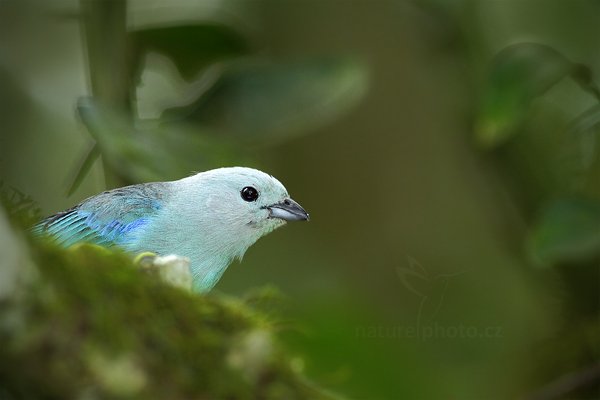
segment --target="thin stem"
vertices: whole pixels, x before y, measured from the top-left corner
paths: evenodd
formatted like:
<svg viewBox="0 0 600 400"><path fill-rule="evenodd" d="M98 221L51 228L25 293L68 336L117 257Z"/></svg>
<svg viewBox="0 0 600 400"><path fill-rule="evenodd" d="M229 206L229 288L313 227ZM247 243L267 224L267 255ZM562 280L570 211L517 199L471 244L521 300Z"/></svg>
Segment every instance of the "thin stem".
<svg viewBox="0 0 600 400"><path fill-rule="evenodd" d="M73 178L68 190L67 195L69 197L76 191L83 181L85 177L90 170L95 161L100 157L101 153L100 149L97 143L98 142L94 142L77 170L78 171L74 178Z"/></svg>
<svg viewBox="0 0 600 400"><path fill-rule="evenodd" d="M88 67L92 94L95 100L120 111L128 111L130 107L130 83L131 79L129 42L127 32L127 0L82 0L81 5L88 60Z"/></svg>
<svg viewBox="0 0 600 400"><path fill-rule="evenodd" d="M81 0L80 3L87 55L89 76L91 87L91 94L95 102L116 111L125 116L131 116L131 83L132 79L130 46L127 33L127 0ZM121 186L122 182L118 175L104 164L104 171L107 187ZM88 165L100 151L96 144L91 150L83 163L82 168ZM86 171L80 170L74 184L85 175Z"/></svg>

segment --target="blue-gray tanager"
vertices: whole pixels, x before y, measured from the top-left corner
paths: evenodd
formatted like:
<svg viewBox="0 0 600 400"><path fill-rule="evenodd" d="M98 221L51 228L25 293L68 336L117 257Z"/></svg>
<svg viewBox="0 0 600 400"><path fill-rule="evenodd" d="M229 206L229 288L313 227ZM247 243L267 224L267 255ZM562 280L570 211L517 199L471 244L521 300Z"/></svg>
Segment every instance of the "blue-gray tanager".
<svg viewBox="0 0 600 400"><path fill-rule="evenodd" d="M285 187L275 178L254 168L232 167L207 171L175 181L140 184L107 191L87 199L72 208L47 218L34 227L34 233L50 235L58 244L66 247L79 242L88 242L104 246L117 246L134 253L149 251L161 255L175 254L189 258L195 291L205 291L211 289L218 281L229 264L235 259L241 259L247 249L260 238L289 221L308 220L309 216L301 206L290 198Z"/></svg>

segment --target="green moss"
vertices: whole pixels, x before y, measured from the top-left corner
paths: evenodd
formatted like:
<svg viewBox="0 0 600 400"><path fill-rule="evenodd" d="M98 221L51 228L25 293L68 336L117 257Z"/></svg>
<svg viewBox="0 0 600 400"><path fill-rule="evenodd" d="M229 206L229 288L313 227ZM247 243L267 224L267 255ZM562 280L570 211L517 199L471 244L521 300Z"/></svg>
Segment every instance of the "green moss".
<svg viewBox="0 0 600 400"><path fill-rule="evenodd" d="M290 362L274 340L268 319L238 300L215 295L197 295L171 286L136 268L128 256L90 245L82 245L66 251L46 245L35 245L32 251L39 270L39 277L21 298L0 303L0 388L15 398L89 398L192 399L278 399L331 398L328 394L311 387L300 374L292 369Z"/></svg>

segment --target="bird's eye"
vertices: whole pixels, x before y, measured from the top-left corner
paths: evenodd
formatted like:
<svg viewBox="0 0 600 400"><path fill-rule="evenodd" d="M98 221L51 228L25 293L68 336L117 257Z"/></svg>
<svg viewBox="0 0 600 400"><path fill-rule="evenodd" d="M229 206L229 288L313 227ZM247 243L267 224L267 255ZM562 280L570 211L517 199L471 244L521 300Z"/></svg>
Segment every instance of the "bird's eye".
<svg viewBox="0 0 600 400"><path fill-rule="evenodd" d="M253 187L248 186L243 188L240 193L242 198L243 199L248 202L256 201L258 199L259 195L258 191Z"/></svg>

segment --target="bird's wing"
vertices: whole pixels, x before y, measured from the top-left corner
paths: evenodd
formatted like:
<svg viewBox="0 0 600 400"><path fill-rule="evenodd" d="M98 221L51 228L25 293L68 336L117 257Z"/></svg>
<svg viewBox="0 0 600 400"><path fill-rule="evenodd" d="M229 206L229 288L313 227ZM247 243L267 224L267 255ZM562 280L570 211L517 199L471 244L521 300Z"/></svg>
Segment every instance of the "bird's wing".
<svg viewBox="0 0 600 400"><path fill-rule="evenodd" d="M32 228L34 234L51 236L59 244L66 247L78 242L88 242L105 246L125 244L133 232L147 224L158 212L163 206L170 189L167 183L148 183L110 190L89 198L73 208L56 214L45 219Z"/></svg>

